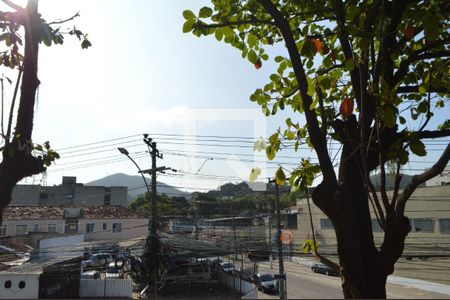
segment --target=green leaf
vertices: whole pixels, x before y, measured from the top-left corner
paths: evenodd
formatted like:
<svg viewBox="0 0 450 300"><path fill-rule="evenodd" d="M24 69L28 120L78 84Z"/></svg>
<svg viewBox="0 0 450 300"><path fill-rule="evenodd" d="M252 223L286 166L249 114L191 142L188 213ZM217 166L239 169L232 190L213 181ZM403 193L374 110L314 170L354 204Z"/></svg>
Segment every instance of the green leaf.
<svg viewBox="0 0 450 300"><path fill-rule="evenodd" d="M223 37L223 33L221 29L220 28L216 30L215 35L216 39L219 41L221 41Z"/></svg>
<svg viewBox="0 0 450 300"><path fill-rule="evenodd" d="M254 50L252 49L250 49L248 53L247 58L253 65L257 59L257 56Z"/></svg>
<svg viewBox="0 0 450 300"><path fill-rule="evenodd" d="M411 141L410 145L409 145L411 150L415 155L420 156L425 156L427 152L426 153L425 146L419 139Z"/></svg>
<svg viewBox="0 0 450 300"><path fill-rule="evenodd" d="M284 57L280 56L277 56L274 58L275 62L279 62L278 63L284 60Z"/></svg>
<svg viewBox="0 0 450 300"><path fill-rule="evenodd" d="M313 110L316 106L318 104L319 98L320 97L314 97L314 99L310 106L310 110Z"/></svg>
<svg viewBox="0 0 450 300"><path fill-rule="evenodd" d="M274 82L278 82L280 80L280 76L276 74L272 74L271 76L270 74L270 79Z"/></svg>
<svg viewBox="0 0 450 300"><path fill-rule="evenodd" d="M250 173L249 177L249 181L251 182L255 182L257 178L261 173L261 170L258 168L253 168Z"/></svg>
<svg viewBox="0 0 450 300"><path fill-rule="evenodd" d="M345 63L345 69L348 71L353 71L354 67L355 69L355 64L353 58L348 59Z"/></svg>
<svg viewBox="0 0 450 300"><path fill-rule="evenodd" d="M206 18L210 17L213 13L213 10L211 8L207 7L202 7L199 12L199 17L202 18Z"/></svg>
<svg viewBox="0 0 450 300"><path fill-rule="evenodd" d="M286 176L281 167L279 167L275 173L275 181L278 186L281 186L285 184L286 180Z"/></svg>
<svg viewBox="0 0 450 300"><path fill-rule="evenodd" d="M86 49L91 46L92 46L92 45L89 40L85 39L85 41L84 39L81 45L82 49Z"/></svg>
<svg viewBox="0 0 450 300"><path fill-rule="evenodd" d="M273 160L275 157L275 151L272 145L267 145L266 150L266 154L269 160Z"/></svg>
<svg viewBox="0 0 450 300"><path fill-rule="evenodd" d="M191 20L187 20L183 25L183 27L182 32L185 33L190 32L192 30L192 26L195 22L195 20L193 19L189 19Z"/></svg>
<svg viewBox="0 0 450 300"><path fill-rule="evenodd" d="M427 41L432 42L436 41L438 37L439 33L439 22L438 18L434 15L430 13L427 13L423 19L424 31L425 36L427 40Z"/></svg>
<svg viewBox="0 0 450 300"><path fill-rule="evenodd" d="M193 12L189 10L185 10L184 12L183 10L183 16L186 20L195 19L196 17Z"/></svg>

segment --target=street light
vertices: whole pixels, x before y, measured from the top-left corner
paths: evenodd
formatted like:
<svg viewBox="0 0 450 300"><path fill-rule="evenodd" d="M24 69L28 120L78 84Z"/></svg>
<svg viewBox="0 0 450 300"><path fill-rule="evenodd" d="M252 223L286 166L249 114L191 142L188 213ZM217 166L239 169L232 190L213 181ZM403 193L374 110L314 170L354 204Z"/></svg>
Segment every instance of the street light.
<svg viewBox="0 0 450 300"><path fill-rule="evenodd" d="M150 189L144 175L142 174L144 174L141 170L138 164L133 160L129 154L129 153L125 148L119 147L118 148L119 152L122 154L127 156L135 165L139 171L146 186L146 188L149 196L150 194Z"/></svg>

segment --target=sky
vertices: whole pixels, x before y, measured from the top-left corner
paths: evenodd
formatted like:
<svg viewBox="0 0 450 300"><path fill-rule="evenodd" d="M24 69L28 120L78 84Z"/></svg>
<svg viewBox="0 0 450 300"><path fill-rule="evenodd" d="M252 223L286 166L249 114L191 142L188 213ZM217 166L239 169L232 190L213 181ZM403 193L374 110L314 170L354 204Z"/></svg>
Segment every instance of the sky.
<svg viewBox="0 0 450 300"><path fill-rule="evenodd" d="M76 176L78 182L84 183L116 173L138 174L135 165L117 151L117 147L126 147L142 170L150 168L151 161L141 135L146 132L153 138L164 157L158 161L158 166L166 166L178 170L158 176L159 180L187 191L205 191L230 181L235 182L247 179L251 169L256 166L262 169L261 181L273 176L279 162L287 169L291 169L300 161L300 157L315 157L311 151L303 150L296 155L291 148L283 150L274 162L268 163L263 154L252 150L254 140L272 134L278 126L284 127L284 119L289 116L294 120L303 120L288 110L266 119L257 105L248 99L252 92L269 81L268 76L275 71L275 62L265 62L259 70L242 58L240 52L228 45L216 41L213 36L197 38L190 33L182 34L183 10L197 11L209 1L157 0L39 0L39 11L47 21L67 18L79 12L81 16L70 23L88 34L93 47L83 50L74 37L66 37L64 45L48 47L41 45L39 55L39 78L41 82L36 107L33 137L35 144L47 141L61 154L61 159L49 168L46 177L36 176L22 181L22 183L60 184L62 176ZM432 152L430 158L410 166L411 171L425 169L437 154ZM271 56L287 54L283 47L277 46L270 50ZM5 90L6 97L12 93L10 87Z"/></svg>

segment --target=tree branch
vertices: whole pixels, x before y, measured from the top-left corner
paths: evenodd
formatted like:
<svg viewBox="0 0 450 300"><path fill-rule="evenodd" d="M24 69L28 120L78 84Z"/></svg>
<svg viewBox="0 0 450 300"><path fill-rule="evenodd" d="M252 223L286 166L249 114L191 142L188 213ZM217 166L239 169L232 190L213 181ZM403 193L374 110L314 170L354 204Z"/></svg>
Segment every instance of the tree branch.
<svg viewBox="0 0 450 300"><path fill-rule="evenodd" d="M447 165L450 159L450 143L449 143L439 159L430 169L420 174L413 176L412 180L406 187L402 193L399 197L396 206L396 210L397 214L404 215L405 206L407 201L415 190L417 186L438 175L442 172Z"/></svg>
<svg viewBox="0 0 450 300"><path fill-rule="evenodd" d="M68 18L64 20L53 21L53 22L48 23L48 25L61 24L68 22L80 16L78 11L76 14L71 17Z"/></svg>
<svg viewBox="0 0 450 300"><path fill-rule="evenodd" d="M344 54L346 60L353 59L353 53L349 39L347 34L345 31L345 16L344 5L341 0L334 0L335 7L335 11L337 19L337 27L339 40L341 44ZM355 61L355 67L350 73L351 80L353 88L355 92L357 105L361 109L361 100L358 96L358 93L360 90L359 68Z"/></svg>
<svg viewBox="0 0 450 300"><path fill-rule="evenodd" d="M450 38L442 40L439 40L433 43L427 45L421 49L414 51L409 54L407 59L403 60L394 75L393 78L392 86L394 86L403 79L408 71L410 65L414 62L421 59L426 59L435 58L441 56L433 56L434 53L425 52L431 50L437 46L442 46L446 44L450 39ZM436 52L442 54L443 52L448 54L448 51L443 50Z"/></svg>
<svg viewBox="0 0 450 300"><path fill-rule="evenodd" d="M254 18L248 20L234 21L219 23L207 24L203 24L199 23L198 25L199 29L202 28L210 29L211 28L220 28L230 26L251 24L252 25L265 24L275 26L274 22L272 22L268 20L262 20Z"/></svg>
<svg viewBox="0 0 450 300"><path fill-rule="evenodd" d="M396 92L399 93L418 93L419 91L419 85L416 85L412 86L401 86L397 88ZM436 88L430 87L430 92L433 93L450 93L450 89L449 89L446 87L440 87Z"/></svg>
<svg viewBox="0 0 450 300"><path fill-rule="evenodd" d="M0 0L4 3L10 7L16 10L17 11L23 11L24 9L24 8L16 4L9 0Z"/></svg>
<svg viewBox="0 0 450 300"><path fill-rule="evenodd" d="M305 116L308 124L308 129L311 141L316 151L323 174L324 181L332 184L332 186L337 186L337 179L330 157L329 158L325 135L321 132L316 112L310 109L312 98L307 94L308 86L306 75L298 49L290 27L288 22L274 4L271 0L258 0L259 2L264 8L273 18L275 23L284 38L297 80L299 89L303 100L303 107L305 112Z"/></svg>

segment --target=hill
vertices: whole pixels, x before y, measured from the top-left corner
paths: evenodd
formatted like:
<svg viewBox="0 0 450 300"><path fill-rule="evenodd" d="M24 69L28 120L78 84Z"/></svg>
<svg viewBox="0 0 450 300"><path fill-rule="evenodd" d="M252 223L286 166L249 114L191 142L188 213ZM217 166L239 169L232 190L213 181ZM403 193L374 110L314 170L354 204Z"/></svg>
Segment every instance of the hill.
<svg viewBox="0 0 450 300"><path fill-rule="evenodd" d="M85 185L90 186L128 186L128 196L129 200L135 199L138 195L142 195L146 192L146 188L144 183L142 177L138 175L133 176L121 173L115 173L117 174L110 175L103 178L86 183ZM158 194L166 194L170 196L183 196L190 200L190 193L185 192L177 189L172 186L159 181L158 180L157 189ZM151 189L151 178L146 177L147 183Z"/></svg>

